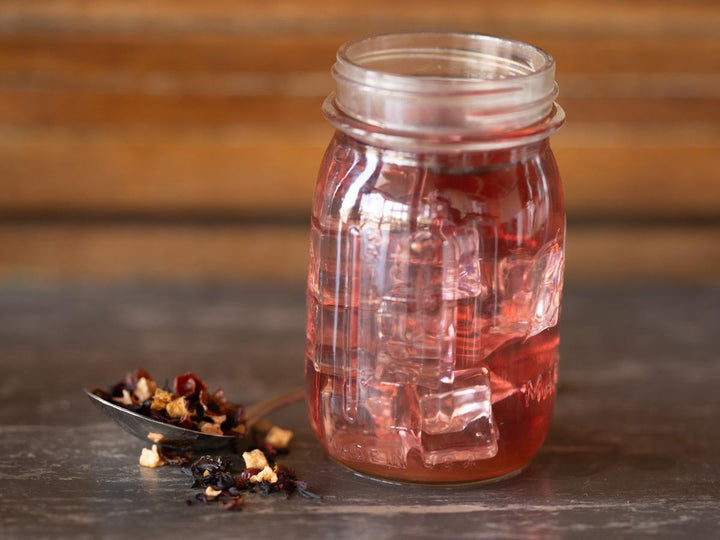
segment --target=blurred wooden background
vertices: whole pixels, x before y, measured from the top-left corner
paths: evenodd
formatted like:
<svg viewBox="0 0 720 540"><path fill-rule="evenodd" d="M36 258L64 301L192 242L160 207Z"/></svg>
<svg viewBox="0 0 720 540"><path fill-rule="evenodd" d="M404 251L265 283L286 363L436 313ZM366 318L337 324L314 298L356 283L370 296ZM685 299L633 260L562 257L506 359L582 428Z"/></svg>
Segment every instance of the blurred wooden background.
<svg viewBox="0 0 720 540"><path fill-rule="evenodd" d="M471 0L258 1L254 0L1 0L0 5L0 279L4 281L230 280L235 281L277 280L300 284L305 276L310 197L320 159L332 131L320 115L320 104L333 85L328 73L339 44L368 33L412 29L450 29L503 35L539 45L554 54L568 123L553 139L564 180L568 211L568 281L720 281L720 4L717 0L491 1Z"/></svg>

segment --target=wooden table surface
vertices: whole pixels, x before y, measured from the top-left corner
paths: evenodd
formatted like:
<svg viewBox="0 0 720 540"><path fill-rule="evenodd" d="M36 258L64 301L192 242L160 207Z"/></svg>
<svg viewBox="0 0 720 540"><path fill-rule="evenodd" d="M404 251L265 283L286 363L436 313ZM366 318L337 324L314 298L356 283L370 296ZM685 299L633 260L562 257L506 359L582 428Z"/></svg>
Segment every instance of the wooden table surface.
<svg viewBox="0 0 720 540"><path fill-rule="evenodd" d="M192 368L213 385L222 385L231 399L248 403L302 382L304 302L301 291L187 287L73 287L34 289L4 286L0 298L0 538L330 538L334 539L429 538L636 538L658 533L660 537L709 538L717 534L720 517L720 364L715 341L720 320L720 288L569 289L566 293L563 317L561 379L554 423L548 440L525 474L501 483L463 489L433 489L388 485L355 476L326 458L311 433L302 405L297 404L273 416L274 421L297 432L291 453L285 460L324 500L248 495L241 513L184 503L196 493L178 468L142 469L136 464L142 443L123 433L90 405L81 388L115 381L126 371L143 366L160 379Z"/></svg>

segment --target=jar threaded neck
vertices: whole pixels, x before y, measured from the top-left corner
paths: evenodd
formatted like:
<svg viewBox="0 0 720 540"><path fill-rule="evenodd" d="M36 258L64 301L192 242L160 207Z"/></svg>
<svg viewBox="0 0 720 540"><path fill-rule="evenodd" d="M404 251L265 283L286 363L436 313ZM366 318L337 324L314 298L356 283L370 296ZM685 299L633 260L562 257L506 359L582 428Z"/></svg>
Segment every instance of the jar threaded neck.
<svg viewBox="0 0 720 540"><path fill-rule="evenodd" d="M537 139L541 132L545 137L560 126L564 118L562 111L554 102L559 90L554 79L555 63L548 53L525 43L486 35L440 32L412 32L371 36L350 42L340 48L332 73L336 81L336 91L326 101L324 112L329 121L341 130L372 143L406 146L423 145L423 140L431 139L435 144L482 145L506 146L525 143L528 137Z"/></svg>

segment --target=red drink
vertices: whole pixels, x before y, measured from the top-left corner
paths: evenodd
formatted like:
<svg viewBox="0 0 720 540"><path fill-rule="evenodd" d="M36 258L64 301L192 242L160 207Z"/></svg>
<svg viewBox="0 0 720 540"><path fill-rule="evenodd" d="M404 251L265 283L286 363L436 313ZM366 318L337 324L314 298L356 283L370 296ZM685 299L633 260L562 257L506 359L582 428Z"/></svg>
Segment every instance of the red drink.
<svg viewBox="0 0 720 540"><path fill-rule="evenodd" d="M316 372L308 361L306 377L311 423L320 441L335 460L355 470L378 477L422 483L467 483L505 475L520 470L530 461L542 444L549 428L554 404L557 369L557 328L532 338L525 343L513 343L486 360L498 372L512 373L518 381L513 385L490 371L491 390L505 396L492 401L493 416L499 432L497 453L490 458L450 461L428 468L422 457L422 446L409 449L404 463L400 459L394 463L381 454L384 450L389 453L403 451L402 444L392 448L383 447L381 437L370 431L346 425L328 441L323 425L326 416L333 418L341 416L327 411L323 406L321 395L330 388L337 388L344 383L336 377ZM458 438L457 434L428 436L428 445L445 448L458 446L461 450L468 442L472 445L476 437L462 433ZM400 417L419 414L415 404L406 399L407 411L398 411Z"/></svg>
<svg viewBox="0 0 720 540"><path fill-rule="evenodd" d="M354 470L387 479L428 484L476 482L513 473L527 464L544 440L552 417L557 372L558 320L564 261L564 211L559 175L546 135L563 119L533 94L545 88L544 100L555 97L543 78L539 87L514 72L514 64L486 86L463 88L457 74L424 77L425 70L458 69L455 64L422 63L425 47L408 55L420 73L403 61L393 65L384 52L376 61L372 47L360 40L358 56L376 69L402 68L401 77L390 76L384 93L367 90L379 82L377 73L343 65L343 51L339 56L338 96L326 102L325 114L340 129L327 150L319 175L313 205L308 295L306 378L310 419L316 434L331 457ZM422 34L372 38L395 52ZM453 34L447 47L454 47L458 39L483 47L497 39ZM508 101L487 123L487 100L497 105L498 99ZM523 105L516 92L527 83L530 102ZM538 50L515 44L523 54ZM539 64L547 58L537 51L534 61ZM532 113L540 123L526 126ZM443 35L429 34L432 40L443 40ZM469 61L465 50L458 61ZM348 111L335 103L345 101ZM516 76L519 82L504 80Z"/></svg>

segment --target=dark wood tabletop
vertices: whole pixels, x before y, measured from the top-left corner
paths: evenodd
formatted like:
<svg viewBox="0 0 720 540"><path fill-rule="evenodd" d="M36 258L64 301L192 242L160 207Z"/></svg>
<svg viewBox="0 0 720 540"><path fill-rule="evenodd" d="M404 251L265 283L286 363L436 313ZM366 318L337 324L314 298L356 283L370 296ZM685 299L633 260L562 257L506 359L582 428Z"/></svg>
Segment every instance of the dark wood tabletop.
<svg viewBox="0 0 720 540"><path fill-rule="evenodd" d="M564 299L560 384L553 427L545 444L524 474L500 483L466 488L424 488L385 484L358 477L326 458L311 432L301 403L272 415L273 422L296 432L291 451L281 462L293 467L322 501L276 495L248 494L242 512L227 512L218 506L185 505L197 492L179 468L143 469L137 463L143 443L124 433L93 407L81 388L111 384L128 371L142 366L160 380L191 369L213 386L221 385L232 400L248 404L302 383L304 332L303 291L217 287L70 287L37 289L19 285L0 288L0 538L330 538L334 539L431 538L577 538L642 537L710 538L716 536L720 519L720 358L715 340L720 329L720 288L568 288Z"/></svg>

